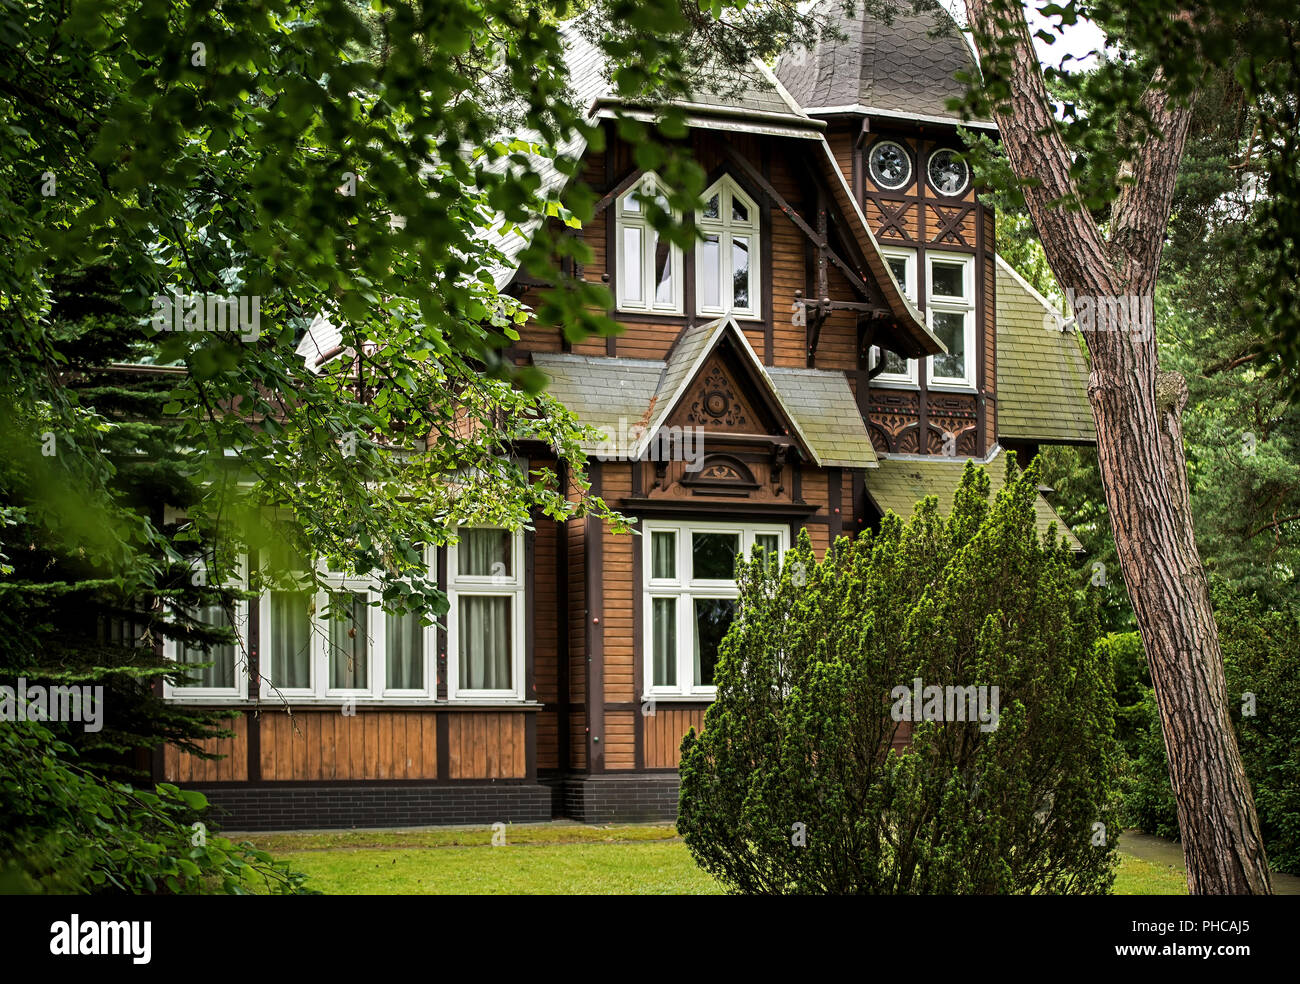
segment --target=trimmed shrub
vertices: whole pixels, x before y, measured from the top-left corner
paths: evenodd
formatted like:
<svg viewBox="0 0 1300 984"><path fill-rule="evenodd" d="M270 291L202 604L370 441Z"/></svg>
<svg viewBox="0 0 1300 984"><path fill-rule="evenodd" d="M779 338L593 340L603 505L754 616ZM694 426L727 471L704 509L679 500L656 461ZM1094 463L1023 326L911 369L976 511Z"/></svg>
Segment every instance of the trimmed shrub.
<svg viewBox="0 0 1300 984"><path fill-rule="evenodd" d="M1013 473L990 507L988 474L969 464L947 520L929 497L906 524L890 513L876 533L838 542L818 563L805 530L779 567L764 558L740 565L738 615L721 647L716 696L701 732L683 739L679 829L697 862L735 893L1105 893L1113 882L1113 787L1118 761L1108 649L1097 645L1096 614L1075 589L1079 577L1065 546L1037 535L1035 524L1036 472ZM924 687L997 687L997 719L953 721L958 702L926 705L947 720L920 720L906 742L908 722L896 720L915 706L899 694L919 679Z"/></svg>

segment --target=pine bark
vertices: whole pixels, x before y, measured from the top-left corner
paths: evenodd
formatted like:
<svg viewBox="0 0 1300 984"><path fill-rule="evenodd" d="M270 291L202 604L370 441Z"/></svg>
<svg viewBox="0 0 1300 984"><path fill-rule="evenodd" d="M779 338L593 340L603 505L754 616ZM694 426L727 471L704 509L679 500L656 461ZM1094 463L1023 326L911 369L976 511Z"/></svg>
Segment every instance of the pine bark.
<svg viewBox="0 0 1300 984"><path fill-rule="evenodd" d="M1121 568L1140 629L1162 723L1191 894L1270 894L1268 869L1256 811L1230 719L1222 654L1205 573L1194 538L1181 425L1188 387L1180 375L1160 371L1153 321L1136 324L1097 319L1083 330L1092 360L1088 394L1095 422L1101 474ZM1137 298L1150 313L1178 167L1186 139L1191 109L1167 101L1158 73L1145 95L1144 106L1162 137L1145 141L1112 212L1110 237L1104 237L1082 202L1070 172L1070 156L1056 124L1019 0L964 0L987 83L1007 82L1011 94L992 111L1011 165L1025 186L1026 203L1060 287L1081 298Z"/></svg>

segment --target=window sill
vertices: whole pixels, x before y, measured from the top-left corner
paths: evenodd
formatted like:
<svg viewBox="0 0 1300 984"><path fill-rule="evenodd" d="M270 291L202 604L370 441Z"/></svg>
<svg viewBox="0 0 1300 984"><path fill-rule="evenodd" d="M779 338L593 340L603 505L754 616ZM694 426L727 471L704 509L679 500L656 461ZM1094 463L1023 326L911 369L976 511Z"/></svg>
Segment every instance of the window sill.
<svg viewBox="0 0 1300 984"><path fill-rule="evenodd" d="M919 390L919 384L915 382L900 380L884 380L877 378L869 381L868 386L872 388L878 388L915 391Z"/></svg>
<svg viewBox="0 0 1300 984"><path fill-rule="evenodd" d="M470 699L440 700L436 698L389 698L359 697L349 702L349 698L303 698L287 697L283 699L268 697L259 700L250 698L181 696L174 695L164 699L169 703L255 709L340 709L350 706L360 709L386 709L473 710L488 709L541 710L541 702L516 699Z"/></svg>

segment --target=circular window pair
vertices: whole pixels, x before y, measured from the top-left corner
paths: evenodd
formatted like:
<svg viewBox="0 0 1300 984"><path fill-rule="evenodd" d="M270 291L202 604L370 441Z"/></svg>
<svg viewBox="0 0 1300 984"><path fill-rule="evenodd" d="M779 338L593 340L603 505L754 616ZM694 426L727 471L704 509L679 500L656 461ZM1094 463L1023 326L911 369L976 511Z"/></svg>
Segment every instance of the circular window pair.
<svg viewBox="0 0 1300 984"><path fill-rule="evenodd" d="M896 190L906 187L912 181L912 159L907 149L895 141L883 140L877 142L872 148L869 159L869 169L873 180L881 189ZM931 154L927 170L930 185L940 194L949 197L958 195L964 192L969 182L969 170L965 161L952 149L940 149Z"/></svg>

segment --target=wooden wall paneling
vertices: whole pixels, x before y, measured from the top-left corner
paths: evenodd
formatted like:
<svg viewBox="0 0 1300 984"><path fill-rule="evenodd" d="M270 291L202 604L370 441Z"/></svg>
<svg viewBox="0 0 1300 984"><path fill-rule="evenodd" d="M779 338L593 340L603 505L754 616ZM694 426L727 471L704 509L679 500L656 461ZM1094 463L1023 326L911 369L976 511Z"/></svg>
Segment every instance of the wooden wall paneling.
<svg viewBox="0 0 1300 984"><path fill-rule="evenodd" d="M164 746L163 753L162 779L171 782L212 782L245 781L248 777L247 748L249 726L248 717L245 713L223 725L233 732L233 737L207 740L199 743L205 751L224 756L218 760L206 760L190 754L172 745Z"/></svg>

